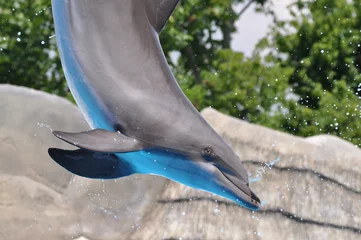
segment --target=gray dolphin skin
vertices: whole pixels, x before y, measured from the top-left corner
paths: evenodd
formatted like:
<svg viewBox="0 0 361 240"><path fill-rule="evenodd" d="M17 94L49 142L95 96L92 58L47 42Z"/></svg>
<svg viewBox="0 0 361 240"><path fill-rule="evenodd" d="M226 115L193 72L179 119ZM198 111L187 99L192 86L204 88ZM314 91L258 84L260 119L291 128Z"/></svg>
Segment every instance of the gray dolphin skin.
<svg viewBox="0 0 361 240"><path fill-rule="evenodd" d="M52 5L57 42L65 75L70 89L85 118L94 130L80 133L53 132L55 136L79 148L73 151L51 148L48 153L55 161L72 173L89 178L110 179L124 177L137 173L159 175L186 185L222 196L252 210L257 210L260 206L260 200L249 188L247 172L240 160L232 150L207 123L193 106L181 90L169 68L159 40L159 34L177 5L179 0L52 0Z"/></svg>

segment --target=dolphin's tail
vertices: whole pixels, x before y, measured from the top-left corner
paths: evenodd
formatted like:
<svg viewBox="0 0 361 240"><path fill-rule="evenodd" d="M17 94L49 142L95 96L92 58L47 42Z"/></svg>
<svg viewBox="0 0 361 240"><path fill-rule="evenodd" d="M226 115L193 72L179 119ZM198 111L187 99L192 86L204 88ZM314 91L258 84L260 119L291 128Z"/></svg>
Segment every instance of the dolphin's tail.
<svg viewBox="0 0 361 240"><path fill-rule="evenodd" d="M83 177L101 179L111 179L123 177L128 176L134 173L132 167L123 161L113 154L96 152L83 149L73 150L66 150L53 148L49 148L48 152L52 159L60 165L69 171L75 174Z"/></svg>

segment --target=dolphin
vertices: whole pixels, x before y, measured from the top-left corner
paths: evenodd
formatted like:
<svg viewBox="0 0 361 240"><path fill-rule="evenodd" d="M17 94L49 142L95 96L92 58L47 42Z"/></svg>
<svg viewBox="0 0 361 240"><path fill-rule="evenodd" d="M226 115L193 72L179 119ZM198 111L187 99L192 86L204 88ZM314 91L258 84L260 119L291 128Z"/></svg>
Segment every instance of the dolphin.
<svg viewBox="0 0 361 240"><path fill-rule="evenodd" d="M79 133L53 132L55 136L77 147L76 151L50 148L48 152L52 159L70 172L87 178L110 179L125 177L135 173L158 175L200 190L207 191L226 198L252 210L259 210L261 200L250 190L247 172L240 160L232 150L202 117L181 90L168 65L159 40L159 35L180 0L52 0L52 6L57 42L63 68L68 85L83 115L93 130Z"/></svg>

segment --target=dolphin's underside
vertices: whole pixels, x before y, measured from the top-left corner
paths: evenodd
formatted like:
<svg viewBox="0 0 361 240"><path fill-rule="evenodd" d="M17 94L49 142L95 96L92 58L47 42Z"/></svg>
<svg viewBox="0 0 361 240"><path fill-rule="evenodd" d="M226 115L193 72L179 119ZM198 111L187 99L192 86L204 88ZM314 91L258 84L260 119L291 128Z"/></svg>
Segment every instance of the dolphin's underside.
<svg viewBox="0 0 361 240"><path fill-rule="evenodd" d="M57 40L61 58L68 84L77 103L89 123L94 130L80 133L53 132L55 136L79 148L74 151L49 148L49 155L63 167L80 176L105 179L127 176L134 173L146 173L139 157L146 152L154 158L164 159L161 164L171 166L174 172L159 171L156 167L152 170L161 175L180 182L227 197L251 209L257 209L261 202L248 186L248 174L241 162L231 149L205 121L182 92L168 66L159 42L158 36L177 4L179 0L124 0L86 1L52 0L53 11ZM208 186L200 180L198 185L193 185L186 175L190 165L214 177ZM177 164L172 163L172 158L177 159Z"/></svg>

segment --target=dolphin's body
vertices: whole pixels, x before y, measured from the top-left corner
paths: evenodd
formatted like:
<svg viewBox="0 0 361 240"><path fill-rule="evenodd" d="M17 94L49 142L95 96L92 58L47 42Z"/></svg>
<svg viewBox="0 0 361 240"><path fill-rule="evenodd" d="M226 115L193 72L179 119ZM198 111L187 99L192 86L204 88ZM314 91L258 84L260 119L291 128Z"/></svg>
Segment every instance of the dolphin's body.
<svg viewBox="0 0 361 240"><path fill-rule="evenodd" d="M123 177L134 173L153 174L162 176L195 188L205 190L227 198L253 210L257 210L260 205L259 198L249 189L247 172L238 158L230 148L206 122L181 91L168 66L160 44L158 35L176 6L179 0L52 0L52 5L58 46L67 81L74 98L91 127L96 130L80 133L53 132L56 136L80 148L74 151L55 149L49 149L50 156L63 167L74 173L85 177L106 179Z"/></svg>

